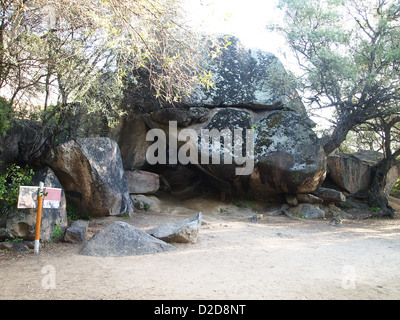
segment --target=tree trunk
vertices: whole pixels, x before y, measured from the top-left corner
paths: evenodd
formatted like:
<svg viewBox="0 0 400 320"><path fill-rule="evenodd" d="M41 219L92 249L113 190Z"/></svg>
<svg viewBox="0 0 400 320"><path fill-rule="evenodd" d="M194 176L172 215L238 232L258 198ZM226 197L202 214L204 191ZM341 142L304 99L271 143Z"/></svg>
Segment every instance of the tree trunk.
<svg viewBox="0 0 400 320"><path fill-rule="evenodd" d="M386 178L389 171L395 163L395 159L389 158L385 158L377 165L376 165L372 171L371 183L369 188L368 193L369 198L368 203L371 208L380 208L380 210L376 211L376 216L389 216L394 219L394 212L393 208L389 205L388 201L388 197L384 194L384 188L386 184Z"/></svg>
<svg viewBox="0 0 400 320"><path fill-rule="evenodd" d="M331 139L323 146L326 157L330 154L340 146L346 138L349 131L353 128L354 124L353 123L350 119L346 119L338 124L334 130L331 136Z"/></svg>

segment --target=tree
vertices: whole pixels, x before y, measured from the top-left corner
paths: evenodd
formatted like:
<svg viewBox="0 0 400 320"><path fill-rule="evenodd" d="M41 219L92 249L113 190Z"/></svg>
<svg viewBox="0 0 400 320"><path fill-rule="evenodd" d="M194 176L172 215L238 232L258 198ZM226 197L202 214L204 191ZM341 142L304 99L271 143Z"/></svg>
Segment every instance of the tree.
<svg viewBox="0 0 400 320"><path fill-rule="evenodd" d="M342 144L350 130L373 119L381 119L385 122L391 115L396 114L400 99L400 2L396 0L371 0L367 1L355 0L280 0L280 6L285 12L285 24L278 29L285 35L288 44L295 54L301 71L298 81L304 100L311 110L315 108L319 110L332 109L335 116L333 130L329 140L323 147L327 156ZM385 153L385 158L390 154Z"/></svg>
<svg viewBox="0 0 400 320"><path fill-rule="evenodd" d="M86 1L70 0L1 0L0 15L0 95L6 95L14 112L21 108L23 112L15 117L27 117L23 104L19 103L21 96L30 102L34 96L40 96L44 108L30 110L29 116L33 116L41 121L41 129L37 132L38 142L27 146L25 160L30 161L44 150L41 142L61 141L55 137L64 135L66 128L76 128L76 121L80 119L82 114L97 114L100 120L112 125L121 114L120 104L124 84L123 79L130 75L135 75L134 70L146 69L151 86L160 102L173 104L181 99L200 83L206 83L210 80L204 76L203 61L208 49L203 37L189 29L184 20L179 0L168 1L164 0L90 0ZM58 105L50 107L49 102L50 93L55 91L58 97ZM49 132L54 136L49 138L45 137Z"/></svg>

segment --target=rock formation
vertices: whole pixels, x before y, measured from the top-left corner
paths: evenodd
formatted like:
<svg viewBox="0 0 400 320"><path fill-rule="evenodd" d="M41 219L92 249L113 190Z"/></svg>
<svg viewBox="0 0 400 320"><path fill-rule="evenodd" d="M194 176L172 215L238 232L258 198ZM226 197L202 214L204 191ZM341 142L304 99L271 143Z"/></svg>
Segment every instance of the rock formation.
<svg viewBox="0 0 400 320"><path fill-rule="evenodd" d="M102 257L116 257L140 255L151 254L174 250L175 247L162 241L135 227L125 222L114 222L96 233L86 242L81 252L82 255Z"/></svg>
<svg viewBox="0 0 400 320"><path fill-rule="evenodd" d="M128 185L126 179L118 146L115 142L108 138L87 138L72 140L64 143L51 150L43 157L42 161L47 165L53 169L63 186L69 200L79 209L82 216L99 216L116 215L124 213L132 214L133 210L133 203L129 195Z"/></svg>
<svg viewBox="0 0 400 320"><path fill-rule="evenodd" d="M261 199L267 200L286 193L312 193L322 184L326 175L326 157L318 139L312 129L313 123L307 116L301 100L290 83L289 77L280 61L272 54L258 50L248 50L234 37L230 37L231 45L224 49L220 59L209 59L208 68L213 73L214 88L199 87L181 104L174 107L165 106L161 109L155 109L153 101L139 100L135 102L128 99L138 110L142 110L141 116L148 129L160 129L164 131L168 145L167 149L177 154L186 141L179 141L173 146L170 141L176 141L184 129L192 130L197 133L198 141L189 141L197 152L198 163L191 163L185 166L196 173L197 179L189 181L185 188L190 190L201 178L226 195L238 194L252 196ZM227 164L223 162L217 164L212 162L214 153L210 152L207 164L199 159L207 157L201 149L201 130L214 130L222 131L227 130L232 133L236 130L242 130L242 156L247 156L245 130L252 130L254 137L254 155L250 155L254 161L254 167L248 175L238 176L236 169L247 165ZM158 172L173 193L174 190L162 170L168 166L172 154L167 154L167 164L162 169L156 165L151 166L145 165L146 170ZM130 149L125 143L129 138L118 138L121 150ZM136 132L120 131L119 136L137 136ZM170 121L175 121L178 132L171 134ZM221 150L228 146L227 142L221 139ZM123 160L124 164L129 163L128 168L132 170L131 161ZM145 140L145 134L141 131L141 137ZM129 153L137 155L143 151ZM186 180L183 176L175 180ZM174 165L179 168L180 162ZM177 168L175 172L183 172Z"/></svg>

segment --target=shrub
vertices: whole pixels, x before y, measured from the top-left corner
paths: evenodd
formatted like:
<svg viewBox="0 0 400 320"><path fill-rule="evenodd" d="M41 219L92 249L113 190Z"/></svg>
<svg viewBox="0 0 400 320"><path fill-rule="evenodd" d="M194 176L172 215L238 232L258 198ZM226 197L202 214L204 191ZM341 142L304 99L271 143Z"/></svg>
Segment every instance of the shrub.
<svg viewBox="0 0 400 320"><path fill-rule="evenodd" d="M18 201L19 189L19 185L30 185L34 172L32 169L27 166L23 168L15 164L13 164L7 168L5 172L0 173L0 207L2 211L6 211L10 209L16 209Z"/></svg>
<svg viewBox="0 0 400 320"><path fill-rule="evenodd" d="M10 115L12 111L11 105L7 100L2 97L0 97L0 136L4 136L9 128L10 128Z"/></svg>

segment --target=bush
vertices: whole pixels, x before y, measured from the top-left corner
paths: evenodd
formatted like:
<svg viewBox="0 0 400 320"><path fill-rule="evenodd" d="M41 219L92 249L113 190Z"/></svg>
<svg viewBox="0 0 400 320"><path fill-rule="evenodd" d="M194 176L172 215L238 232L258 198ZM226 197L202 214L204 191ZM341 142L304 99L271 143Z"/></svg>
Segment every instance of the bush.
<svg viewBox="0 0 400 320"><path fill-rule="evenodd" d="M0 174L0 207L3 212L12 209L16 209L17 207L19 191L19 185L28 185L32 182L32 178L34 174L34 171L28 167L23 168L15 164L13 164L7 168L6 171Z"/></svg>
<svg viewBox="0 0 400 320"><path fill-rule="evenodd" d="M1 97L0 98L0 135L1 137L5 136L5 135L7 131L10 127L10 115L12 111L11 104L5 99Z"/></svg>

